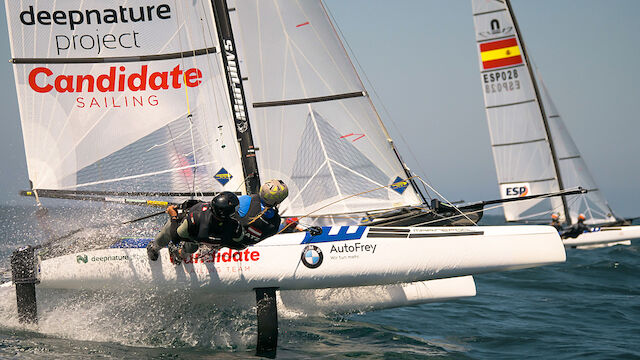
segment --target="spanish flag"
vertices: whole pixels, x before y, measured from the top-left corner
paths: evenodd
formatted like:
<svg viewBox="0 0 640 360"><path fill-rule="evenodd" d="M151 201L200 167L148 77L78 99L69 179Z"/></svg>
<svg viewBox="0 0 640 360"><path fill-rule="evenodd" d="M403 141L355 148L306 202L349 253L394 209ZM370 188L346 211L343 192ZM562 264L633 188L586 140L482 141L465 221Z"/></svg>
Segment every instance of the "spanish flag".
<svg viewBox="0 0 640 360"><path fill-rule="evenodd" d="M482 64L484 70L513 65L520 64L523 62L520 50L515 37L512 38L484 43L480 44L480 49Z"/></svg>

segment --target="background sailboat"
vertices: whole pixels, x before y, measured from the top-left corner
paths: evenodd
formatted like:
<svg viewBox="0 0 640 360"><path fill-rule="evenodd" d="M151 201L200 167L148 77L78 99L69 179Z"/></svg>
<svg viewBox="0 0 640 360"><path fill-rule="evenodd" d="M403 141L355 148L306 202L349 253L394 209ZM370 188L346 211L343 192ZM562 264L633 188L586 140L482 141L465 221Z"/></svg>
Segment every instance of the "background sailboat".
<svg viewBox="0 0 640 360"><path fill-rule="evenodd" d="M620 226L625 220L616 218L592 177L539 77L534 76L509 1L494 1L472 0L473 12L480 62L481 78L494 158L502 198L516 198L528 195L567 189L580 186L588 190L588 194L570 195L542 200L529 200L505 205L505 217L507 221L548 221L551 213L559 213L561 221L569 225L576 222L579 214L584 213L587 217L587 223L594 225L612 225L617 227L598 227L593 229L603 233L582 234L576 239L564 240L567 245L599 244L635 238L640 236L640 227Z"/></svg>

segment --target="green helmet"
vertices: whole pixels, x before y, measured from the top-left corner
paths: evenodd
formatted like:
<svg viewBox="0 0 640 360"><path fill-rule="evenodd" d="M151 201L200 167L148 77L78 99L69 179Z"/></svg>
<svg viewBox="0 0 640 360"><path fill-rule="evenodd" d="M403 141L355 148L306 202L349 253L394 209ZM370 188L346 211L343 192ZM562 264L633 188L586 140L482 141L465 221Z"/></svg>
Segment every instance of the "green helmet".
<svg viewBox="0 0 640 360"><path fill-rule="evenodd" d="M271 206L275 206L282 202L288 195L288 187L281 180L273 179L268 181L262 185L259 192L259 196L262 202L266 205Z"/></svg>

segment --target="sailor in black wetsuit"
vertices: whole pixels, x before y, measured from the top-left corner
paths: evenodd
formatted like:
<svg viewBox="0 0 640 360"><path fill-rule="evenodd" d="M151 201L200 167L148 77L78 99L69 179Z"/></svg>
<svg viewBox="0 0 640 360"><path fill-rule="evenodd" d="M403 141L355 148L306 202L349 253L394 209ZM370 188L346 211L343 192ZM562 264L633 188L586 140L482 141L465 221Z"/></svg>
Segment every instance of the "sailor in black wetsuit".
<svg viewBox="0 0 640 360"><path fill-rule="evenodd" d="M578 222L570 227L563 233L562 232L561 237L562 239L571 238L576 238L581 234L586 232L590 232L590 230L587 225L584 224L585 219L586 219L584 214L579 214L578 218Z"/></svg>
<svg viewBox="0 0 640 360"><path fill-rule="evenodd" d="M270 180L262 185L258 194L250 195L244 195L239 198L239 206L238 210L234 216L244 228L244 236L240 243L234 243L237 247L226 246L238 250L257 243L277 233L280 226L281 219L276 206L282 202L288 195L288 187L280 180Z"/></svg>
<svg viewBox="0 0 640 360"><path fill-rule="evenodd" d="M172 261L177 265L199 249L199 243L213 243L232 246L243 239L243 229L237 221L230 216L235 213L239 202L237 196L230 192L222 192L214 197L210 203L204 202L198 202L187 209L184 213L179 216L175 208L171 206L166 209L170 219L153 241L148 244L147 251L150 260L155 261L158 257L160 248L168 246Z"/></svg>
<svg viewBox="0 0 640 360"><path fill-rule="evenodd" d="M560 224L559 219L559 214L557 213L552 213L551 216L552 220L550 224L552 226L559 232L561 232L563 229L562 224Z"/></svg>

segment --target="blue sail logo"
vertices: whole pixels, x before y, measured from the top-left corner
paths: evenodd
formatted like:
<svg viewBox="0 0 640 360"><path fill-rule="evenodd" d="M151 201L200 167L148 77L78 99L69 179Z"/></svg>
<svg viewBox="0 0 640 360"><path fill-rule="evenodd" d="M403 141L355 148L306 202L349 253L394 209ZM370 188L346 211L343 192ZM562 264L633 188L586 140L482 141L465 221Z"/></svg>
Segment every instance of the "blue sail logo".
<svg viewBox="0 0 640 360"><path fill-rule="evenodd" d="M232 179L232 176L226 169L222 168L214 175L215 179L224 186L225 185Z"/></svg>
<svg viewBox="0 0 640 360"><path fill-rule="evenodd" d="M399 177L397 177L391 185L391 189L392 189L400 194L401 194L405 191L408 186L408 181L404 180Z"/></svg>

